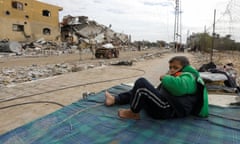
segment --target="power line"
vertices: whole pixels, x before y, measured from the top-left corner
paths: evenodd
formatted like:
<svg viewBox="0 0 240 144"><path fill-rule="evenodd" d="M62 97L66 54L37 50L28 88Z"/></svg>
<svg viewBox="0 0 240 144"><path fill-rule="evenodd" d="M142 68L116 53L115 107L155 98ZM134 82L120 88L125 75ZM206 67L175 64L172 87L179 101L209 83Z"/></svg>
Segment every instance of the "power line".
<svg viewBox="0 0 240 144"><path fill-rule="evenodd" d="M229 2L227 3L224 11L216 21L216 33L220 34L221 35L231 35L231 38L236 40L239 41L240 41L239 32L240 34L240 26L239 24L240 20L240 16L238 15L240 10L240 6L239 4L240 0L229 0ZM207 28L208 33L212 28L212 26L211 26Z"/></svg>
<svg viewBox="0 0 240 144"><path fill-rule="evenodd" d="M175 5L175 15L174 30L174 41L175 43L180 42L181 44L181 35L182 37L181 30L181 11L180 0L176 0Z"/></svg>

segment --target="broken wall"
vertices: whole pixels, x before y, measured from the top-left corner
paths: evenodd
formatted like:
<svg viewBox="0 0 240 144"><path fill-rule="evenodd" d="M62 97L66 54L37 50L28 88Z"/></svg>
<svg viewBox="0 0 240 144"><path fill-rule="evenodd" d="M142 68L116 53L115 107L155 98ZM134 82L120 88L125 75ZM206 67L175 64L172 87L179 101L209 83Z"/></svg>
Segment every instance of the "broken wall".
<svg viewBox="0 0 240 144"><path fill-rule="evenodd" d="M8 39L11 41L27 41L36 40L40 38L44 38L47 40L55 40L57 36L61 35L60 34L59 19L59 13L62 9L62 8L44 3L38 1L28 0L18 0L14 1L6 0L0 0L0 28L1 32L0 35L0 39Z"/></svg>

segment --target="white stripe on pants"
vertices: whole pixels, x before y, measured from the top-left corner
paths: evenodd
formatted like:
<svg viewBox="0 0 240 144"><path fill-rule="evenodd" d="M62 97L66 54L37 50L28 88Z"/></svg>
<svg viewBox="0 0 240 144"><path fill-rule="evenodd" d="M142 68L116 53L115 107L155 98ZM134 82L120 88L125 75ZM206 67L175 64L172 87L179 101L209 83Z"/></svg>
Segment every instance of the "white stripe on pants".
<svg viewBox="0 0 240 144"><path fill-rule="evenodd" d="M137 90L131 103L131 107L134 109L136 109L139 104L140 99L145 96L149 97L147 98L149 99L158 106L163 109L169 108L170 106L168 102L165 102L163 101L157 96L149 90L145 88L141 88L137 89Z"/></svg>

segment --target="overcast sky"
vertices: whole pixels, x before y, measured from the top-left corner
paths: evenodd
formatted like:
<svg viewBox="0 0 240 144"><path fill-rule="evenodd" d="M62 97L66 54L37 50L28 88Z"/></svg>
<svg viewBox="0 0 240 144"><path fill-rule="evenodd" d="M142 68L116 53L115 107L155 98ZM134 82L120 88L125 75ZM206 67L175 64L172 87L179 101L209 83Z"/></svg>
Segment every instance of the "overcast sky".
<svg viewBox="0 0 240 144"><path fill-rule="evenodd" d="M94 20L99 23L107 26L110 24L112 25L112 29L117 32L122 32L131 35L133 40L148 40L150 41L163 40L168 42L173 41L174 29L174 20L175 0L38 0L40 1L56 5L63 7L63 11L60 12L60 22L63 16L67 15L78 16L88 16L90 20ZM181 0L181 6L182 14L181 12L182 22L182 34L183 42L185 42L187 35L192 33L203 32L205 27L210 29L207 30L212 33L211 25L212 27L214 16L214 9L216 9L217 13L216 17L218 18L225 10L229 0Z"/></svg>

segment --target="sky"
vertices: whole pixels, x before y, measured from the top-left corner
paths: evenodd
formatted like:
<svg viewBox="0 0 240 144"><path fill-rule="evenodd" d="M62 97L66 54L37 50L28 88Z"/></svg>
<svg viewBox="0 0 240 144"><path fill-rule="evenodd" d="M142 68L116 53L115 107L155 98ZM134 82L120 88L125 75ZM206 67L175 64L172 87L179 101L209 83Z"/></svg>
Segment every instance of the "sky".
<svg viewBox="0 0 240 144"><path fill-rule="evenodd" d="M168 42L174 41L174 33L175 11L175 0L39 0L39 1L63 7L63 11L59 13L60 15L59 20L61 21L63 17L67 15L78 16L87 16L91 20L93 20L100 24L108 26L111 24L111 28L116 32L124 33L130 35L131 35L132 40L145 40L154 42L157 40L162 40ZM181 15L181 35L183 43L186 41L186 37L193 33L204 32L205 27L211 34L214 18L214 9L216 9L216 19L221 16L226 9L226 7L230 0L180 0Z"/></svg>

